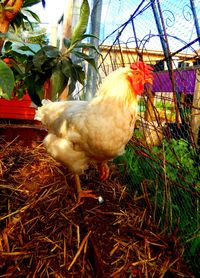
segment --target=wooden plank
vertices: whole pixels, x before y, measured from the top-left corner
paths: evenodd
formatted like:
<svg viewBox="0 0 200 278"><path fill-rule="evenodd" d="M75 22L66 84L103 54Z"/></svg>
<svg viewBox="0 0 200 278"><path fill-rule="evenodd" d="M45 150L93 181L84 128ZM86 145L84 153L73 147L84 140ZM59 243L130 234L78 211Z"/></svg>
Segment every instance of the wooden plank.
<svg viewBox="0 0 200 278"><path fill-rule="evenodd" d="M200 68L196 69L196 78L194 94L192 110L192 129L195 143L197 144L198 138L198 134L200 126Z"/></svg>

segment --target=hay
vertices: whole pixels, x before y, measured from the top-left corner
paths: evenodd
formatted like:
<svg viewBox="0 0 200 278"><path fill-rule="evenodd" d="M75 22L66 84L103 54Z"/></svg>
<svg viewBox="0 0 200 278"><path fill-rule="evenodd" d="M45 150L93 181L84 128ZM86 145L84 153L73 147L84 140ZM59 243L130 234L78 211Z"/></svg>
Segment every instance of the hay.
<svg viewBox="0 0 200 278"><path fill-rule="evenodd" d="M192 277L183 261L183 249L180 244L176 231L171 235L166 235L164 231L160 231L153 221L153 214L149 207L142 204L148 199L145 194L141 196L130 196L116 167L112 165L111 178L103 184L99 180L95 168L88 171L82 178L83 188L94 189L95 193L103 196L105 201L101 206L95 199L85 199L83 203L77 204L72 175L63 166L56 162L49 156L41 145L33 147L21 146L16 140L11 143L1 142L0 157L0 205L1 209L0 216L0 277L170 277Z"/></svg>

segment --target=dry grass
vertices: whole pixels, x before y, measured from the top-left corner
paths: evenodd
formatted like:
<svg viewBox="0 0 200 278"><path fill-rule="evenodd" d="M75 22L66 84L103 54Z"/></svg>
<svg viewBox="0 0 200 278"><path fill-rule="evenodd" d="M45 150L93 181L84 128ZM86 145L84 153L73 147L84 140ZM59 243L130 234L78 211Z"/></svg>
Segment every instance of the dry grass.
<svg viewBox="0 0 200 278"><path fill-rule="evenodd" d="M90 189L94 189L95 193L102 195L105 201L101 206L96 200L88 199L78 205L74 191L72 175L62 166L49 157L42 146L26 147L19 145L17 141L11 143L1 142L0 157L0 205L1 209L0 216L0 277L192 277L182 259L183 249L180 244L175 230L173 235L166 235L164 231L160 231L153 221L153 213L148 205L148 193L141 196L130 196L116 167L113 165L110 179L104 184L100 182L95 169L88 171L82 178L83 185Z"/></svg>

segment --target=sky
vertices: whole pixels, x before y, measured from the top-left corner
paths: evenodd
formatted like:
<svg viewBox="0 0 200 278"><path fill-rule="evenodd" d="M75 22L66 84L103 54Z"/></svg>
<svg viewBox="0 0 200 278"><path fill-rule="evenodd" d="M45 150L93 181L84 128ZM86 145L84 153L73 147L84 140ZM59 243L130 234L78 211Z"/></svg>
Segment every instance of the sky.
<svg viewBox="0 0 200 278"><path fill-rule="evenodd" d="M167 32L171 51L175 51L196 38L197 36L191 11L189 7L190 0L181 0L177 1L171 0L160 0L163 17L165 23L166 31ZM134 14L142 0L103 0L101 24L100 41L105 40L105 44L112 44L121 30L121 28L112 35L110 34L129 19L132 14ZM160 39L157 37L158 33L152 9L150 6L149 8L140 13L134 18L134 22L138 43L145 48L153 50L161 50L161 46ZM68 0L46 0L46 7L44 10L40 2L32 8L39 16L42 22L50 24L57 22L62 15ZM135 45L132 23L130 22L124 29L119 39L121 43L124 43L134 47ZM200 0L194 0L198 20L200 25ZM139 11L142 11L145 6L149 4L150 0L145 0ZM197 43L192 46L196 49L200 48L199 44ZM192 52L192 47L191 49L187 49L187 51ZM89 0L90 4L93 1Z"/></svg>
<svg viewBox="0 0 200 278"><path fill-rule="evenodd" d="M45 10L43 7L41 3L35 4L37 5L32 6L32 10L37 13L37 14L40 18L42 23L53 23L59 20L60 17L62 16L66 3L69 0L46 0L46 5ZM58 4L59 2L59 6Z"/></svg>

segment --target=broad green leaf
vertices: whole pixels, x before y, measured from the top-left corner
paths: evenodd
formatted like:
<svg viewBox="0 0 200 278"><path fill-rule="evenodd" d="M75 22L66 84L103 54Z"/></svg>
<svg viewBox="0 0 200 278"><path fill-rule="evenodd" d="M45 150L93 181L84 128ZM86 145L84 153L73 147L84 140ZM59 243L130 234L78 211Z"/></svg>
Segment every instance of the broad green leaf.
<svg viewBox="0 0 200 278"><path fill-rule="evenodd" d="M31 27L32 31L33 30L33 26L31 21L29 20L28 16L26 16L23 12L23 10L19 11L19 12L16 18L15 17L12 23L12 24L17 26L19 28L22 24L23 29L25 29L24 22L25 21L27 21Z"/></svg>
<svg viewBox="0 0 200 278"><path fill-rule="evenodd" d="M99 39L98 37L92 34L83 34L82 37L82 39L90 38L94 38Z"/></svg>
<svg viewBox="0 0 200 278"><path fill-rule="evenodd" d="M16 71L15 76L15 82L17 79L17 72L21 77L24 73L24 67L20 64L13 60L11 60L10 63L11 66L14 71Z"/></svg>
<svg viewBox="0 0 200 278"><path fill-rule="evenodd" d="M55 58L59 56L60 54L60 52L58 48L53 46L45 46L40 50L43 51L45 53L46 57L51 58Z"/></svg>
<svg viewBox="0 0 200 278"><path fill-rule="evenodd" d="M71 80L71 81L69 85L69 95L71 95L75 89L76 87L76 81L72 79Z"/></svg>
<svg viewBox="0 0 200 278"><path fill-rule="evenodd" d="M82 84L84 84L85 76L85 72L84 72L82 67L78 65L73 65L72 72L72 79L76 81L77 80Z"/></svg>
<svg viewBox="0 0 200 278"><path fill-rule="evenodd" d="M99 52L99 51L94 45L86 43L78 43L74 48L74 50L78 48L87 49L92 49L97 53L100 55L102 54Z"/></svg>
<svg viewBox="0 0 200 278"><path fill-rule="evenodd" d="M10 41L15 42L19 42L23 43L22 39L18 38L20 37L10 32L6 32L8 33L0 33L0 38L8 39Z"/></svg>
<svg viewBox="0 0 200 278"><path fill-rule="evenodd" d="M43 51L44 50L39 50L33 57L33 63L35 67L37 70L42 71L41 67L45 62L47 59L48 59Z"/></svg>
<svg viewBox="0 0 200 278"><path fill-rule="evenodd" d="M76 55L76 56L85 60L90 64L97 70L96 64L94 58L91 57L86 54L85 54L81 52L76 51L72 51L72 53Z"/></svg>
<svg viewBox="0 0 200 278"><path fill-rule="evenodd" d="M12 48L12 43L13 42L7 41L4 43L4 47L3 45L5 52L6 52L10 51Z"/></svg>
<svg viewBox="0 0 200 278"><path fill-rule="evenodd" d="M13 89L14 87L14 82L15 82L13 73L11 69L1 60L0 61L0 87L3 91L4 93L8 95L9 98L11 98Z"/></svg>
<svg viewBox="0 0 200 278"><path fill-rule="evenodd" d="M26 11L26 12L30 13L33 18L38 22L41 23L39 16L35 13L28 9L24 11Z"/></svg>
<svg viewBox="0 0 200 278"><path fill-rule="evenodd" d="M69 39L65 38L63 39L64 45L67 49L68 48L70 47L71 41Z"/></svg>
<svg viewBox="0 0 200 278"><path fill-rule="evenodd" d="M25 8L26 7L30 7L36 4L41 2L41 0L25 0L22 7Z"/></svg>
<svg viewBox="0 0 200 278"><path fill-rule="evenodd" d="M27 51L31 51L34 55L36 53L32 48L27 45L24 45L18 48L21 50L23 50L23 53L25 51L26 52ZM21 52L20 51L20 53L21 53Z"/></svg>
<svg viewBox="0 0 200 278"><path fill-rule="evenodd" d="M12 50L21 54L22 55L31 56L36 53L41 49L41 46L39 44L35 44L25 43L27 44L21 43L14 43L12 46Z"/></svg>
<svg viewBox="0 0 200 278"><path fill-rule="evenodd" d="M72 46L77 43L77 42L82 40L82 37L86 30L88 23L89 16L90 12L90 9L89 4L87 0L83 0L80 10L80 17L78 23L76 25L72 34L71 41L71 46Z"/></svg>
<svg viewBox="0 0 200 278"><path fill-rule="evenodd" d="M5 99L7 100L11 99L10 98L7 94L6 95L0 87L0 97Z"/></svg>
<svg viewBox="0 0 200 278"><path fill-rule="evenodd" d="M71 75L72 67L73 65L71 59L64 59L66 60L62 60L61 65L62 72L66 77L70 77Z"/></svg>
<svg viewBox="0 0 200 278"><path fill-rule="evenodd" d="M67 80L65 76L62 72L61 69L58 68L53 72L50 80L51 82L51 89L52 87L51 94L51 100L53 101L57 100L60 94L62 93L68 82L68 78Z"/></svg>
<svg viewBox="0 0 200 278"><path fill-rule="evenodd" d="M60 53L60 52L57 47L50 46L46 46L42 48L34 55L33 59L33 63L36 68L40 71L42 71L42 68L41 68L44 63L48 62L45 68L48 69L55 66L55 61L52 59L59 57Z"/></svg>
<svg viewBox="0 0 200 278"><path fill-rule="evenodd" d="M44 97L44 82L46 79L40 75L37 74L37 73L29 76L25 79L25 82L28 89L28 93L31 99L37 106L41 106L41 99L45 98Z"/></svg>
<svg viewBox="0 0 200 278"><path fill-rule="evenodd" d="M30 97L34 104L36 104L38 106L42 106L41 100L38 94L36 93L35 88L31 88L29 87L28 93Z"/></svg>

